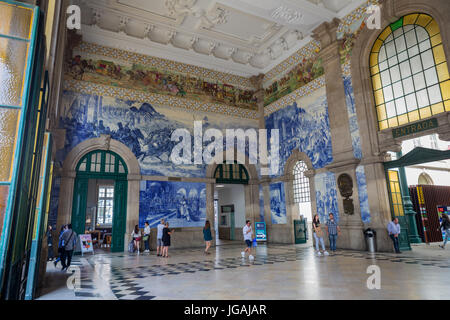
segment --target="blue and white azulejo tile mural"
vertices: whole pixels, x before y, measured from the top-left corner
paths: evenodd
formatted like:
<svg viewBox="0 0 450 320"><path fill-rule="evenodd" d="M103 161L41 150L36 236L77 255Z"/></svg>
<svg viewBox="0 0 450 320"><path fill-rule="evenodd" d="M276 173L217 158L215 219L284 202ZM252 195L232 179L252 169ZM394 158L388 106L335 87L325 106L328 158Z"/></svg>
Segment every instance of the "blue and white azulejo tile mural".
<svg viewBox="0 0 450 320"><path fill-rule="evenodd" d="M260 214L260 222L264 222L265 221L264 212L264 196L263 187L260 183L259 188L259 196Z"/></svg>
<svg viewBox="0 0 450 320"><path fill-rule="evenodd" d="M159 222L163 217L169 223L169 227L203 227L206 220L206 183L155 181L141 181L140 192L139 226L143 229L145 221L149 222L150 227L156 227Z"/></svg>
<svg viewBox="0 0 450 320"><path fill-rule="evenodd" d="M284 187L284 183L279 182L277 183L273 183L269 185L270 197L270 206L271 210L272 224L286 224L287 222L286 204L285 197Z"/></svg>
<svg viewBox="0 0 450 320"><path fill-rule="evenodd" d="M337 189L336 184L335 177L334 173L330 172L318 173L320 174L315 175L316 204L317 208L317 213L321 222L323 223L327 221L330 213L334 214L336 220L339 222L339 214L337 198ZM315 214L313 211L313 216Z"/></svg>
<svg viewBox="0 0 450 320"><path fill-rule="evenodd" d="M170 161L170 156L173 148L178 142L171 141L172 131L184 128L191 132L191 144L194 145L193 130L195 121L202 121L203 132L210 128L218 129L223 132L227 129L240 129L257 128L259 123L255 120L226 116L222 114L209 113L162 106L155 106L151 104L94 95L79 93L71 91L64 91L62 101L63 106L60 121L60 129L66 129L66 139L64 149L58 150L57 159L60 166L65 157L77 144L88 139L98 137L102 134L107 134L129 147L139 162L142 174L149 175L184 177L204 177L206 173L206 164L186 164L176 165ZM205 147L210 142L206 141L203 145Z"/></svg>
<svg viewBox="0 0 450 320"><path fill-rule="evenodd" d="M287 160L295 149L299 149L299 151L306 153L311 160L314 168L321 168L332 162L332 148L325 87L323 87L301 98L292 104L271 114L265 118L266 128L270 134L270 129L279 129L279 137L280 169L277 176L281 176L283 172Z"/></svg>
<svg viewBox="0 0 450 320"><path fill-rule="evenodd" d="M345 93L346 101L347 108L349 116L349 125L352 141L353 151L355 158L360 159L362 158L362 154L360 136L355 106L355 102L351 76L343 77Z"/></svg>
<svg viewBox="0 0 450 320"><path fill-rule="evenodd" d="M368 196L366 180L364 169L364 166L361 165L356 168L357 185L358 187L359 201L361 212L361 218L363 223L370 223L370 212L368 200Z"/></svg>

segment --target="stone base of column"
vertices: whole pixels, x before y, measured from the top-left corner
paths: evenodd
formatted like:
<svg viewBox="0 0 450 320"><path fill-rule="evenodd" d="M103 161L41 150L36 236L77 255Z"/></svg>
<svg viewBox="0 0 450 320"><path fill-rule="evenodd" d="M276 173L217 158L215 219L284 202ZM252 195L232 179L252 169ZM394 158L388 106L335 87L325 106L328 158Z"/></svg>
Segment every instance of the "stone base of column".
<svg viewBox="0 0 450 320"><path fill-rule="evenodd" d="M392 253L394 252L394 248L393 243L387 232L387 228L383 227L378 228L376 227L372 227L373 231L374 229L376 233L376 243L377 249L376 247L377 252L385 252Z"/></svg>
<svg viewBox="0 0 450 320"><path fill-rule="evenodd" d="M273 225L268 225L266 226L267 232L267 241L268 243L279 244L293 244L295 243L294 234L294 229L293 224L271 224Z"/></svg>
<svg viewBox="0 0 450 320"><path fill-rule="evenodd" d="M341 233L338 237L336 245L337 249L347 249L364 251L366 250L366 246L363 231L363 226L341 225L340 227Z"/></svg>

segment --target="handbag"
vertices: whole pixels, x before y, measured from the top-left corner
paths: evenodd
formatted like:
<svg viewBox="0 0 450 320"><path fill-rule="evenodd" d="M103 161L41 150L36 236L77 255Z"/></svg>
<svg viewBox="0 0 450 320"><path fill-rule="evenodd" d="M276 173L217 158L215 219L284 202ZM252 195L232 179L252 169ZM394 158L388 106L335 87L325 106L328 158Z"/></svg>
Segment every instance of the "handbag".
<svg viewBox="0 0 450 320"><path fill-rule="evenodd" d="M143 241L148 241L149 236L147 235L146 234L143 238Z"/></svg>
<svg viewBox="0 0 450 320"><path fill-rule="evenodd" d="M315 232L317 237L321 238L322 236L323 238L323 232L320 226L316 227L316 232Z"/></svg>
<svg viewBox="0 0 450 320"><path fill-rule="evenodd" d="M135 252L134 251L134 244L132 239L130 243L129 242L128 251L131 253Z"/></svg>

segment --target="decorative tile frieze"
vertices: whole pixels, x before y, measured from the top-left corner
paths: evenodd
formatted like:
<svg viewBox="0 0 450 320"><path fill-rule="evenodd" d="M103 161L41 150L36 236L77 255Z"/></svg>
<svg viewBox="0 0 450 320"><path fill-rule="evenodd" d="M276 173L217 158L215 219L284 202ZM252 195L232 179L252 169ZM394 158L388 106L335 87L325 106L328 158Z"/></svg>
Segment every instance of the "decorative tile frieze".
<svg viewBox="0 0 450 320"><path fill-rule="evenodd" d="M291 104L296 101L300 98L311 93L312 92L324 86L325 86L325 75L318 78L303 86L291 93L281 98L275 102L265 107L264 111L264 115L267 116L274 112L283 108Z"/></svg>
<svg viewBox="0 0 450 320"><path fill-rule="evenodd" d="M292 68L296 67L299 63L305 59L311 58L316 55L320 50L320 44L317 40L313 40L301 48L299 50L269 71L269 72L265 74L264 81L264 87L266 87L278 78L282 76L286 72L290 71Z"/></svg>
<svg viewBox="0 0 450 320"><path fill-rule="evenodd" d="M219 113L229 116L252 119L258 119L258 112L256 111L224 105L211 103L207 103L179 97L164 95L137 90L123 88L104 85L90 82L68 79L64 80L64 89L81 93L111 97L140 102L145 102L156 105L199 111Z"/></svg>
<svg viewBox="0 0 450 320"><path fill-rule="evenodd" d="M337 30L338 38L342 38L344 34L352 33L354 32L353 27L355 21L358 21L362 19L365 19L367 15L366 12L366 8L371 5L376 5L378 4L378 0L368 0L368 1L341 19L341 21L342 21Z"/></svg>
<svg viewBox="0 0 450 320"><path fill-rule="evenodd" d="M94 43L82 42L77 49L82 52L99 55L129 62L162 69L169 71L187 74L212 81L218 81L234 85L246 89L254 89L249 79L245 77L235 75L216 71L191 65L160 58L154 57L132 52L114 48L99 45Z"/></svg>

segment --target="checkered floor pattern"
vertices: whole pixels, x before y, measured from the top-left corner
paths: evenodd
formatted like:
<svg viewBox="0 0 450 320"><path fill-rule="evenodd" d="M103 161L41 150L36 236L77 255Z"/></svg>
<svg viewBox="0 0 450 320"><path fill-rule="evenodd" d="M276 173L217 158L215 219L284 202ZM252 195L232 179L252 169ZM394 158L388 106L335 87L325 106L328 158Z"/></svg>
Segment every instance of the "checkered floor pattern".
<svg viewBox="0 0 450 320"><path fill-rule="evenodd" d="M142 279L148 279L154 277L161 277L167 275L192 274L217 270L225 270L279 263L290 261L300 261L310 257L314 252L309 248L285 249L281 253L273 254L258 254L253 261L239 257L222 258L211 260L201 260L160 265L156 264L145 266L139 266L135 268L127 268L111 267L111 278L109 281L110 288L118 300L150 300L156 298L151 292L151 288L145 288L142 284ZM439 268L446 269L450 268L450 261L443 259L433 259L412 257L405 253L401 255L386 253L378 253L372 254L356 251L340 250L327 257L328 259L341 256L356 259L365 259L397 263L414 264ZM96 291L92 279L89 275L89 267L82 265L77 259L72 263L81 267L82 280L80 289L75 292L76 296L93 297L97 297ZM134 256L125 254L116 257L130 258ZM325 257L316 257L319 259L325 259ZM281 246L276 249L282 249Z"/></svg>

